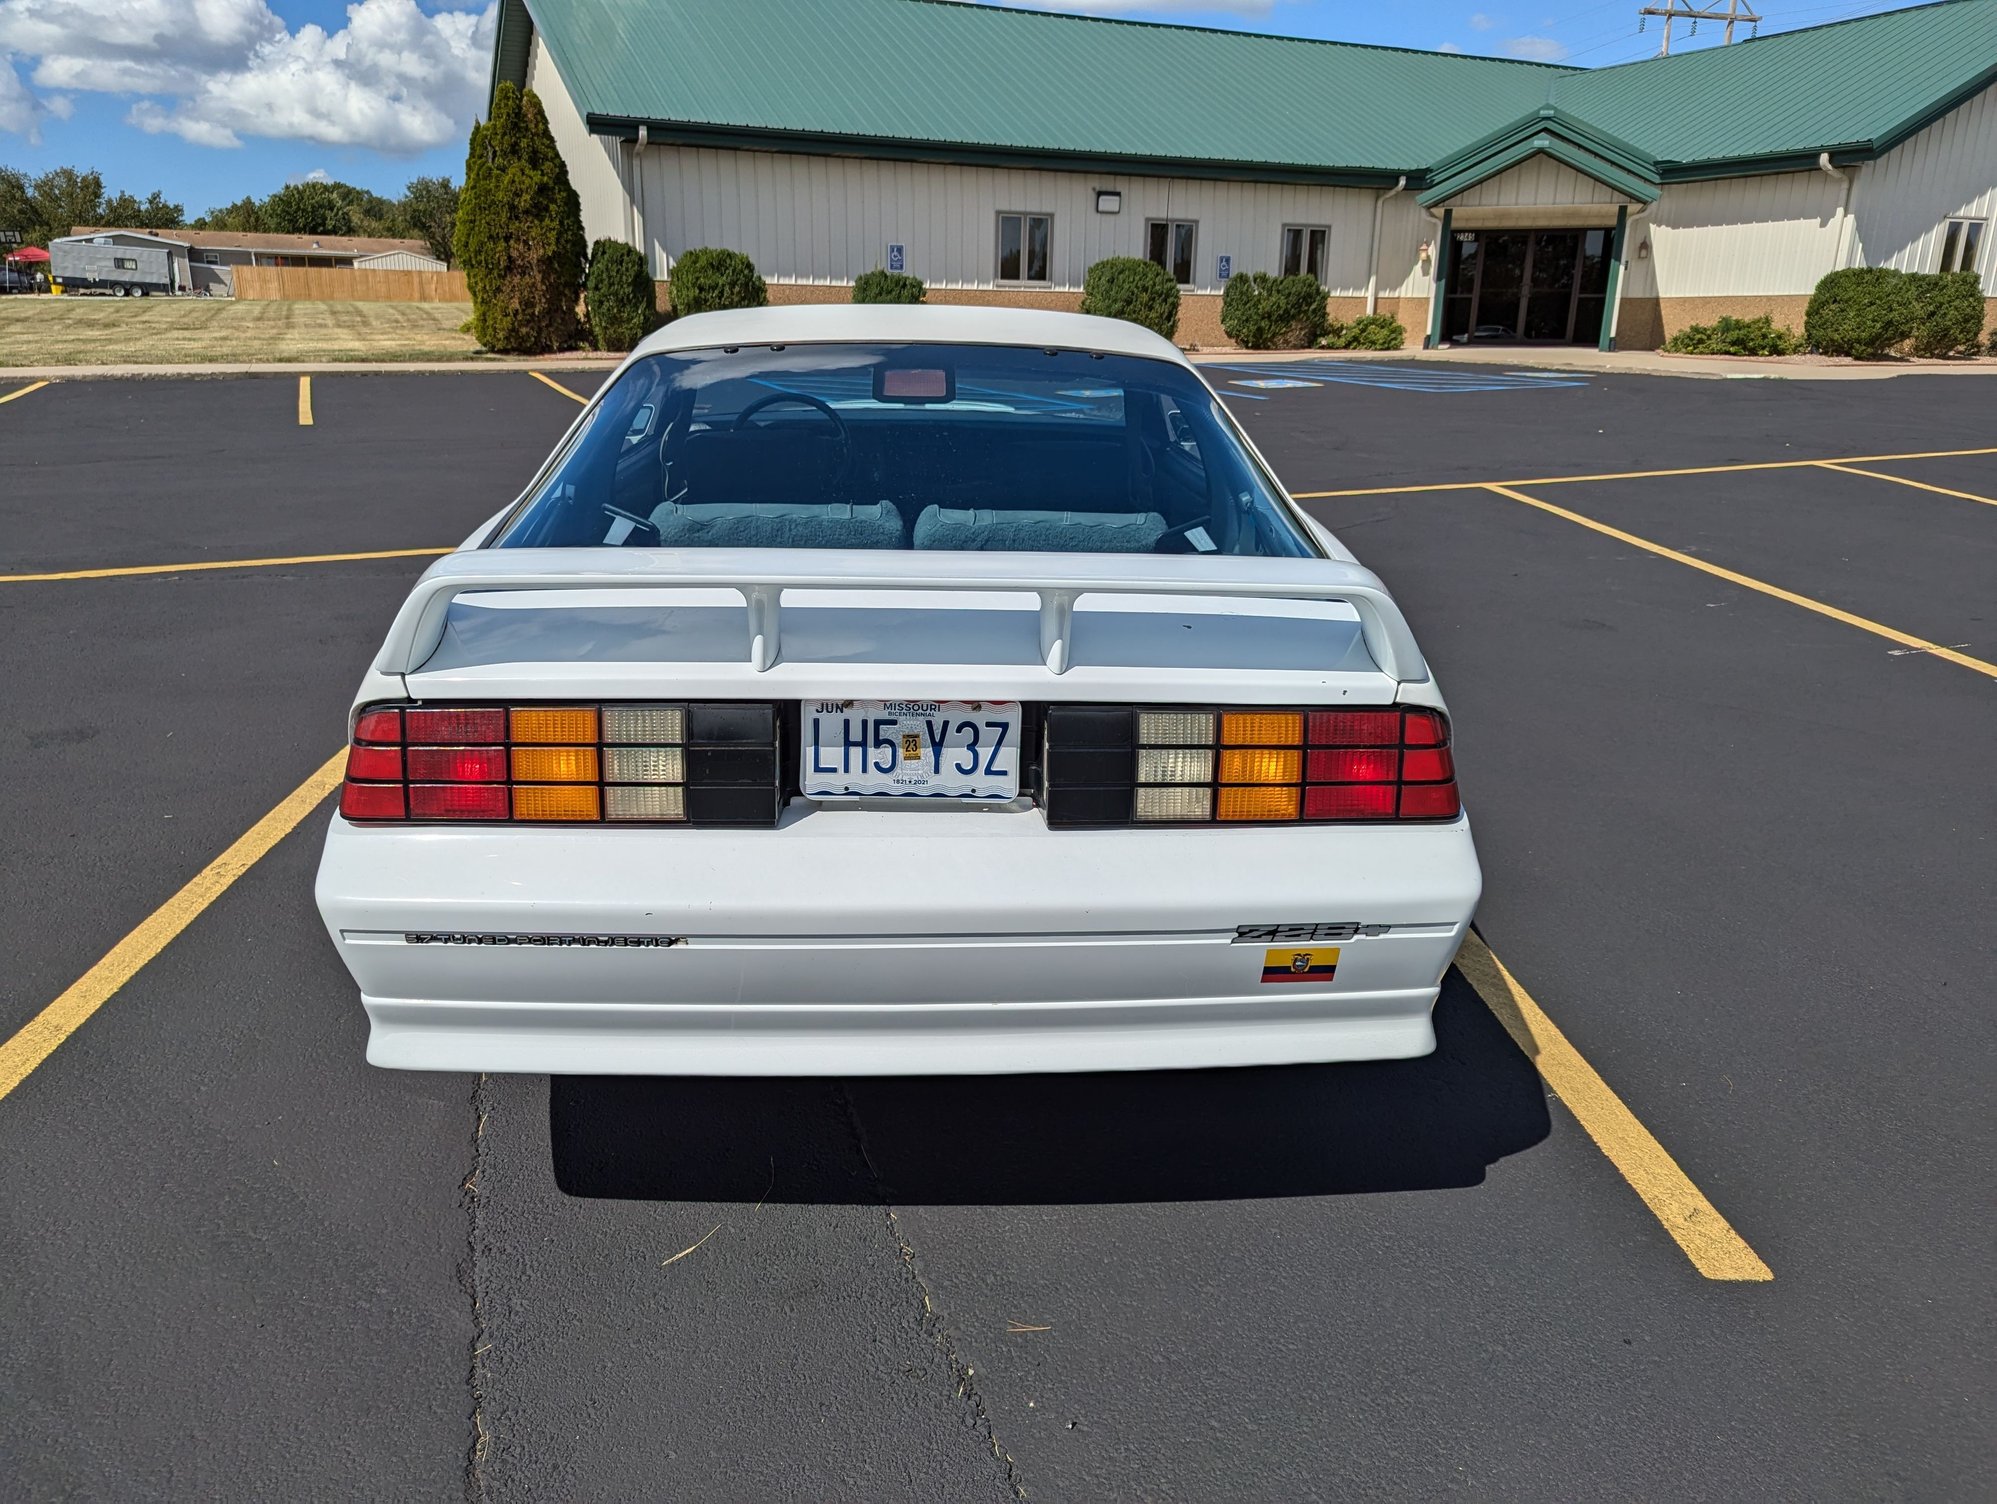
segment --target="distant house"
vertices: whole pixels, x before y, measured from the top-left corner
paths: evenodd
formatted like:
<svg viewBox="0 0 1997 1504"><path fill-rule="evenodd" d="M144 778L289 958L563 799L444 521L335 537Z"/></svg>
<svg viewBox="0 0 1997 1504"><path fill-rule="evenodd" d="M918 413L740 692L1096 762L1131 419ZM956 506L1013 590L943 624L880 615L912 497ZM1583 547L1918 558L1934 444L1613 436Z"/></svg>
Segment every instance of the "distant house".
<svg viewBox="0 0 1997 1504"><path fill-rule="evenodd" d="M75 227L71 238L137 237L178 247L191 271L190 285L228 284L227 268L239 266L280 267L316 267L442 271L447 264L430 253L426 242L416 239L178 229L166 233L113 227ZM203 268L225 269L203 277Z"/></svg>

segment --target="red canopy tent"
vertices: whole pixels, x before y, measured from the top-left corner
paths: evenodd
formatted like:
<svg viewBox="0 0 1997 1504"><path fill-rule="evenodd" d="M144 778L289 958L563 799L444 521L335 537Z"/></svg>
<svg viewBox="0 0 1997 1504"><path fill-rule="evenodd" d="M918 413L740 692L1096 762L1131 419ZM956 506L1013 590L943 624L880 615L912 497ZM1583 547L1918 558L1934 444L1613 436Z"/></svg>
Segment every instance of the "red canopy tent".
<svg viewBox="0 0 1997 1504"><path fill-rule="evenodd" d="M51 260L50 253L44 249L31 246L7 253L5 259L11 261L34 263L45 263Z"/></svg>

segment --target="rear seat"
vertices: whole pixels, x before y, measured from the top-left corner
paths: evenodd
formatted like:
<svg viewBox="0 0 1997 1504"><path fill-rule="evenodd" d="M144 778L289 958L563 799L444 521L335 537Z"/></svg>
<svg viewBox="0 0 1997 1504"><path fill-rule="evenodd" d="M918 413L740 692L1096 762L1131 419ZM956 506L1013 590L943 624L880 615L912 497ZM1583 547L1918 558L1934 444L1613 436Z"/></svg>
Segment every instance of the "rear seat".
<svg viewBox="0 0 1997 1504"><path fill-rule="evenodd" d="M659 532L661 546L763 548L875 549L900 550L907 546L903 515L889 502L884 500L869 504L755 502L688 504L667 502L654 509L650 519Z"/></svg>
<svg viewBox="0 0 1997 1504"><path fill-rule="evenodd" d="M1028 510L960 509L929 505L918 515L912 539L917 550L1046 552L1150 553L1169 530L1165 517L1155 512L1115 512Z"/></svg>

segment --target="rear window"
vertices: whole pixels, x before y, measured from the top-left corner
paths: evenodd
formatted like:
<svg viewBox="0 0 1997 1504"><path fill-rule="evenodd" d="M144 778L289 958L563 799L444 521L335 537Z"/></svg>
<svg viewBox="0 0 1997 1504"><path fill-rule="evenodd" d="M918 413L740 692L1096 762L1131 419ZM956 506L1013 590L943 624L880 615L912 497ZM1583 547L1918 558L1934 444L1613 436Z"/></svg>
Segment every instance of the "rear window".
<svg viewBox="0 0 1997 1504"><path fill-rule="evenodd" d="M920 344L767 346L685 352L641 358L617 379L495 541L502 547L746 547L1312 556L1315 552L1219 404L1194 376L1171 362L1074 351Z"/></svg>

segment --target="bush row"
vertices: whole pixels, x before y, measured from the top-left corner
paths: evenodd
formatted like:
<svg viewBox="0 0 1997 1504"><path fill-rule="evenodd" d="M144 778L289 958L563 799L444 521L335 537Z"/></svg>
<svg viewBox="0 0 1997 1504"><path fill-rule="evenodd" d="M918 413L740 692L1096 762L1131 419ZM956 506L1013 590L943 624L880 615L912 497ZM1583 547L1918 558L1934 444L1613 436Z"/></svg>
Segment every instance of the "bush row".
<svg viewBox="0 0 1997 1504"><path fill-rule="evenodd" d="M1797 353L1803 346L1788 328L1774 325L1771 315L1764 314L1752 319L1723 316L1711 325L1691 325L1670 337L1663 346L1666 352L1698 355L1777 356Z"/></svg>
<svg viewBox="0 0 1997 1504"><path fill-rule="evenodd" d="M1875 360L1904 349L1915 357L1934 358L1977 353L1982 343L1985 304L1978 276L1974 272L1906 273L1890 268L1854 267L1828 273L1817 285L1806 310L1804 337L1820 353Z"/></svg>

